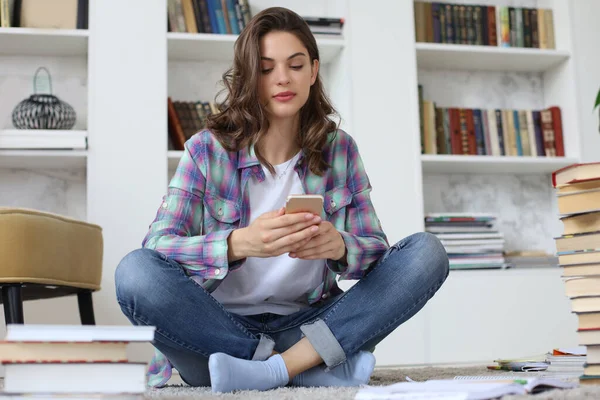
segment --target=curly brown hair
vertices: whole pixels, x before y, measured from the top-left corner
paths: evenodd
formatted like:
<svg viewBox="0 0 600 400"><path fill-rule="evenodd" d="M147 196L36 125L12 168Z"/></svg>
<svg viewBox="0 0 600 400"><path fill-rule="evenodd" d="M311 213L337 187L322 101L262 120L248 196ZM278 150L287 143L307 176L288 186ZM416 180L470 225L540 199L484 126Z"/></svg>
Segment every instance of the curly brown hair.
<svg viewBox="0 0 600 400"><path fill-rule="evenodd" d="M306 47L311 63L315 60L320 60L318 47L315 39L306 22L296 13L288 9L280 7L272 7L264 10L254 16L235 42L233 66L222 75L226 96L223 102L218 102L219 113L208 116L207 126L227 151L237 151L257 143L263 138L269 127L266 111L259 100L259 85L261 66L260 41L263 36L272 31L282 31L294 34ZM328 134L337 130L338 126L329 116L338 114L325 93L320 77L319 75L312 86L306 103L300 110L299 125L300 129L296 144L303 150L309 169L319 176L329 167L322 154L328 138ZM255 153L259 161L274 174L274 168L261 154L257 147Z"/></svg>

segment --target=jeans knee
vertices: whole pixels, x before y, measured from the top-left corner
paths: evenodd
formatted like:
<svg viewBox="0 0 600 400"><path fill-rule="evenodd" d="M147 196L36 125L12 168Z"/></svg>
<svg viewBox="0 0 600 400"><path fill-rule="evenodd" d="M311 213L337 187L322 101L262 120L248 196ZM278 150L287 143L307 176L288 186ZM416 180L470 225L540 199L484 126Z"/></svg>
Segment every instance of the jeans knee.
<svg viewBox="0 0 600 400"><path fill-rule="evenodd" d="M420 232L415 234L415 239L419 244L422 249L423 253L427 255L428 261L428 265L432 274L436 277L438 281L444 281L449 273L449 259L446 251L442 243L434 234L427 232Z"/></svg>
<svg viewBox="0 0 600 400"><path fill-rule="evenodd" d="M157 256L155 251L147 249L136 249L127 254L120 262L116 268L114 277L117 300L121 303L129 304L133 303L133 299L140 293L148 293L147 288L151 274L150 267L153 261Z"/></svg>
<svg viewBox="0 0 600 400"><path fill-rule="evenodd" d="M434 234L427 232L421 232L417 234L422 236L420 237L426 252L431 255L431 268L434 269L434 273L441 279L438 280L442 281L446 279L450 270L450 262L448 258L448 254L441 241Z"/></svg>

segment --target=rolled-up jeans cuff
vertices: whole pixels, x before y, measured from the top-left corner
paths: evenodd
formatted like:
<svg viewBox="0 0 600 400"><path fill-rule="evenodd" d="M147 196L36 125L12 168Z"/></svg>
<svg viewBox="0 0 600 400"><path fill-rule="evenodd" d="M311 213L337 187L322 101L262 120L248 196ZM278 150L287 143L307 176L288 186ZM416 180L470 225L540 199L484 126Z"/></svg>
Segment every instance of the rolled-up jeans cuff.
<svg viewBox="0 0 600 400"><path fill-rule="evenodd" d="M269 358L273 351L275 343L270 337L264 334L259 334L260 338L258 345L251 360L259 361L263 361Z"/></svg>
<svg viewBox="0 0 600 400"><path fill-rule="evenodd" d="M311 323L303 325L300 328L302 332L323 360L327 367L326 370L336 367L346 361L346 355L343 349L329 328L322 319L318 319Z"/></svg>

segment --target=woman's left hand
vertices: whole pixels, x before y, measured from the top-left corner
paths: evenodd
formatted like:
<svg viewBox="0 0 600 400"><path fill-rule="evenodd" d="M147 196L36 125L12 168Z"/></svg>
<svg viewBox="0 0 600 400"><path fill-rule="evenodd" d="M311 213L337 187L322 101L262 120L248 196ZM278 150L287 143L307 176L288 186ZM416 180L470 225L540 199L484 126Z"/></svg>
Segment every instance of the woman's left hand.
<svg viewBox="0 0 600 400"><path fill-rule="evenodd" d="M302 247L296 251L288 253L290 257L308 260L323 259L340 260L345 256L346 252L345 243L341 235L333 225L327 221L322 221L319 225L319 233L312 238Z"/></svg>

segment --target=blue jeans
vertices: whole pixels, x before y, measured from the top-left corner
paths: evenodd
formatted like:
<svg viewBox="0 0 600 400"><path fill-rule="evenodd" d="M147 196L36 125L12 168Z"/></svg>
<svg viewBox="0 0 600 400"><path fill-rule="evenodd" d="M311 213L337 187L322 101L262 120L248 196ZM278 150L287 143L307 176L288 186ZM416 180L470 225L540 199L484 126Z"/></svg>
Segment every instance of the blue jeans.
<svg viewBox="0 0 600 400"><path fill-rule="evenodd" d="M446 252L439 240L430 233L416 233L391 246L371 270L350 289L293 314L284 316L271 314L241 316L226 311L220 303L185 273L182 266L157 251L146 249L134 250L121 261L115 273L116 295L122 310L134 325L152 325L156 327L154 346L166 356L185 382L193 386L211 386L208 371L208 358L212 353L221 352L243 359L265 360L275 350L282 353L304 337L308 339L329 368L343 363L347 356L361 350L373 351L376 345L400 325L417 313L436 292L448 276L449 266Z"/></svg>

